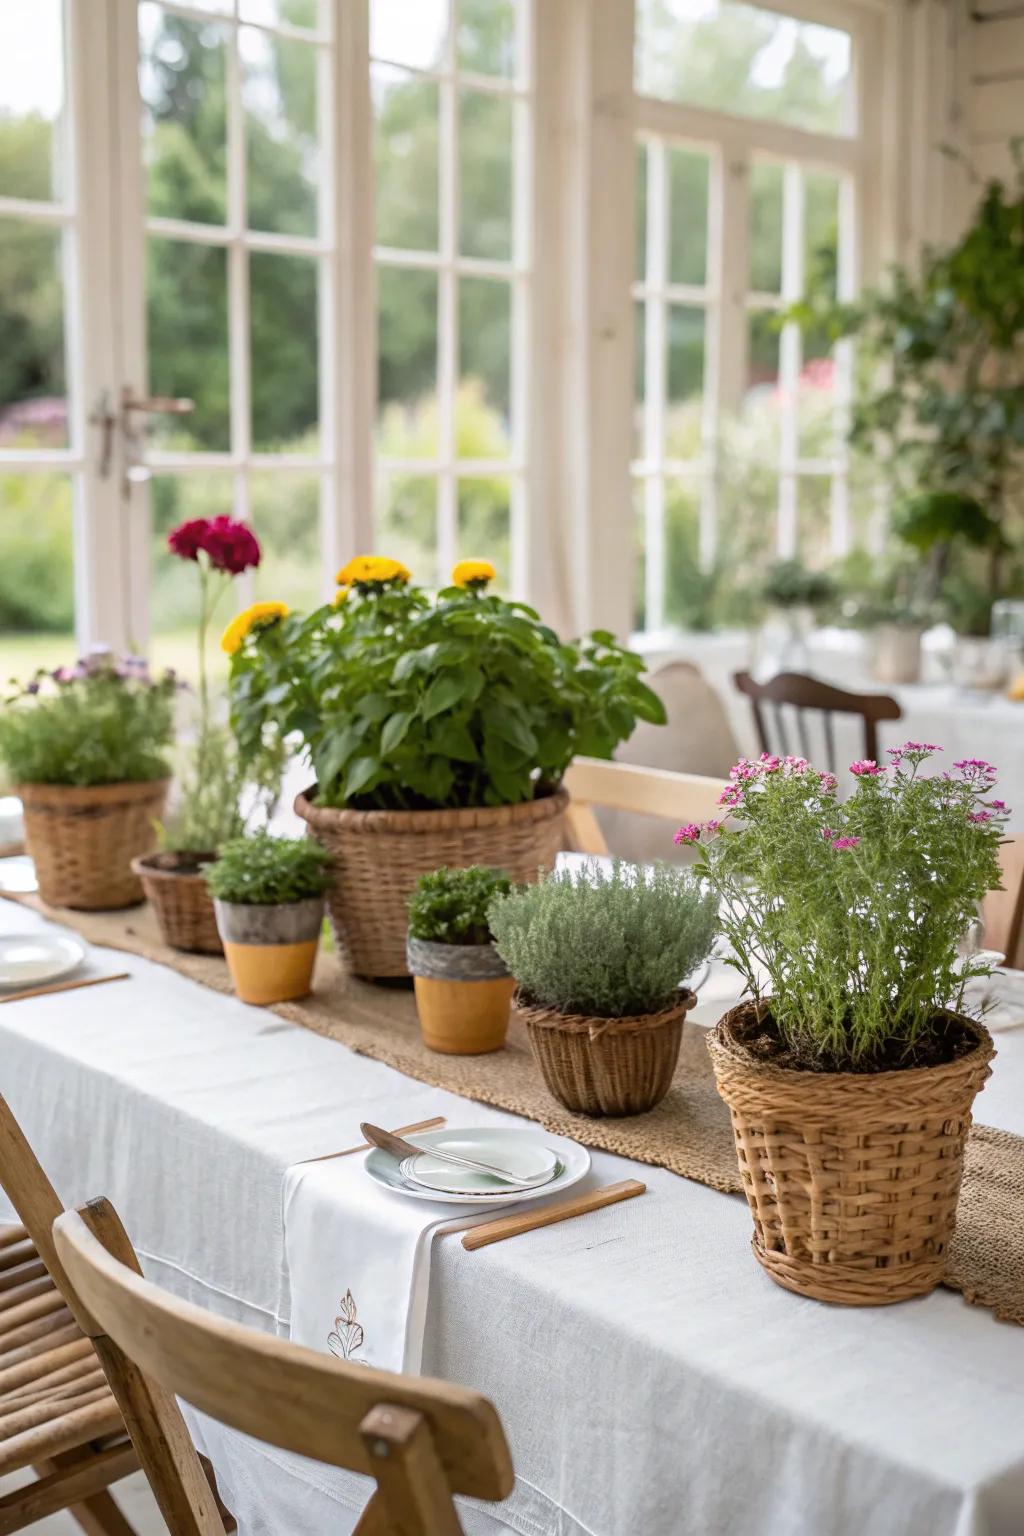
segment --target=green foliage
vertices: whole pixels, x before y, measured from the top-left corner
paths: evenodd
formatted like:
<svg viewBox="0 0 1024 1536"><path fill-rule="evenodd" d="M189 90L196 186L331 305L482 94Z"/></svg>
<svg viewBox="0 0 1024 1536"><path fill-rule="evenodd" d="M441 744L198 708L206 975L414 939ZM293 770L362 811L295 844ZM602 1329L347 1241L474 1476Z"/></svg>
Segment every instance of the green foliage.
<svg viewBox="0 0 1024 1536"><path fill-rule="evenodd" d="M835 588L832 579L823 572L809 571L798 559L781 559L774 562L768 569L761 589L764 600L775 607L783 609L804 606L812 608L822 607L834 597Z"/></svg>
<svg viewBox="0 0 1024 1536"><path fill-rule="evenodd" d="M699 875L722 905L722 927L751 997L764 1000L781 1038L797 1060L826 1070L871 1069L911 1064L926 1057L941 1033L940 1010L962 1007L964 983L972 975L988 975L990 967L979 961L957 964L957 947L988 890L999 886L998 846L1007 813L993 796L994 770L978 759L956 763L948 777L924 775L920 768L940 749L907 742L884 771L860 762L854 795L840 803L833 775L817 773L798 757L739 764L722 798L735 822L682 828L678 839L699 845Z"/></svg>
<svg viewBox="0 0 1024 1536"><path fill-rule="evenodd" d="M330 854L313 840L281 838L262 833L249 837L236 837L224 844L216 861L203 867L203 873L212 896L223 901L244 904L267 905L299 901L321 895L326 890L329 878Z"/></svg>
<svg viewBox="0 0 1024 1536"><path fill-rule="evenodd" d="M495 901L490 910L490 925L499 954L530 1000L563 1012L602 1017L627 1017L655 1012L668 1005L681 981L692 973L710 954L717 927L717 898L700 891L691 872L658 865L646 868L615 861L608 876L596 869L583 875L562 871Z"/></svg>
<svg viewBox="0 0 1024 1536"><path fill-rule="evenodd" d="M246 757L272 732L300 734L310 750L323 805L407 809L519 803L551 789L576 754L608 757L640 718L663 724L663 705L641 679L643 660L617 645L609 632L597 632L581 642L563 645L532 609L477 590L446 587L432 600L420 588L392 582L359 585L339 608L325 607L251 634L231 659L232 722Z"/></svg>
<svg viewBox="0 0 1024 1536"><path fill-rule="evenodd" d="M0 631L42 630L48 632L71 631L73 623L73 588L71 538L72 516L70 481L65 476L5 473L2 480L3 556L0 560Z"/></svg>
<svg viewBox="0 0 1024 1536"><path fill-rule="evenodd" d="M88 786L159 779L170 773L165 755L173 738L173 701L177 686L171 673L151 682L143 663L117 664L112 657L96 653L71 668L60 668L53 674L38 673L30 683L7 698L0 716L0 753L12 783L40 783Z"/></svg>
<svg viewBox="0 0 1024 1536"><path fill-rule="evenodd" d="M285 755L281 741L274 735L254 749L244 760L232 732L224 725L213 723L184 751L177 776L178 796L167 822L158 828L160 848L175 852L211 852L244 835L249 828L266 826L273 812L280 791Z"/></svg>
<svg viewBox="0 0 1024 1536"><path fill-rule="evenodd" d="M936 604L927 602L921 591L919 560L907 549L899 547L883 556L873 555L862 549L852 550L831 572L835 587L835 621L850 627L868 629L883 624L923 629L937 621L939 614Z"/></svg>
<svg viewBox="0 0 1024 1536"><path fill-rule="evenodd" d="M509 894L514 889L508 876L497 870L481 866L457 869L441 868L420 877L414 894L409 903L409 933L412 938L437 943L479 945L490 943L491 938L488 917L489 904L497 897Z"/></svg>

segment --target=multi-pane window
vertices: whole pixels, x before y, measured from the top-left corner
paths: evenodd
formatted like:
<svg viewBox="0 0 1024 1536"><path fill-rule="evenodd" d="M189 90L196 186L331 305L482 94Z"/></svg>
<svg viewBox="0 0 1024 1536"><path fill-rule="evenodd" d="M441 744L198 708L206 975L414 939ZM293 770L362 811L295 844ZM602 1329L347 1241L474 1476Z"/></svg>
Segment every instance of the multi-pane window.
<svg viewBox="0 0 1024 1536"><path fill-rule="evenodd" d="M330 373L324 366L321 316L330 312L334 231L330 187L332 6L311 0L219 0L200 6L142 2L139 7L139 80L143 114L148 382L150 394L193 401L190 411L151 416L145 458L153 479L152 625L170 656L191 620L195 599L186 575L165 557L166 532L180 519L229 512L250 519L263 544L263 560L253 582L254 593L304 605L318 602L326 586L319 527L333 505Z"/></svg>
<svg viewBox="0 0 1024 1536"><path fill-rule="evenodd" d="M67 342L75 314L78 233L66 105L65 41L61 0L7 0L0 8L0 515L0 632L8 636L3 648L4 678L14 669L30 672L43 663L67 660L74 612L72 557L73 503L80 494L81 436L78 384L68 360Z"/></svg>
<svg viewBox="0 0 1024 1536"><path fill-rule="evenodd" d="M504 589L522 588L524 479L526 463L524 404L530 231L525 211L529 164L528 0L370 0L371 85L374 117L374 176L378 378L376 514L379 546L407 562L421 581L443 581L456 558L476 555L494 560Z"/></svg>
<svg viewBox="0 0 1024 1536"><path fill-rule="evenodd" d="M636 220L637 401L634 463L640 567L635 604L637 627L702 626L724 618L714 604L726 580L754 583L758 567L777 554L820 566L847 548L855 531L840 427L849 384L849 351L834 348L820 323L797 324L785 314L802 299L818 302L852 294L855 202L854 36L851 32L734 0L637 0L636 61L638 142Z"/></svg>

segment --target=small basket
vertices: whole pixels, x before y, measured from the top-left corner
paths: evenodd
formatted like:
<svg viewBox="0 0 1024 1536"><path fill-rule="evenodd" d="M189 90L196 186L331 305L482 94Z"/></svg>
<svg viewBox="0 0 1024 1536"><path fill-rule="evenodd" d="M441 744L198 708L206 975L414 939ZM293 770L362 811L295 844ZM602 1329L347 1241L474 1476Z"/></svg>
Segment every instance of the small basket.
<svg viewBox="0 0 1024 1536"><path fill-rule="evenodd" d="M134 858L153 846L153 824L162 817L169 779L83 787L45 784L21 784L14 789L23 806L26 849L33 860L41 897L47 905L84 910L119 909L142 902L143 889L133 870Z"/></svg>
<svg viewBox="0 0 1024 1536"><path fill-rule="evenodd" d="M197 865L213 862L217 855L213 853L183 855L171 852L158 852L134 860L132 867L140 880L146 896L154 908L163 938L167 945L178 950L210 954L224 954L223 945L218 929L214 904L204 877ZM181 867L187 858L188 868Z"/></svg>
<svg viewBox="0 0 1024 1536"><path fill-rule="evenodd" d="M610 1019L566 1014L528 1002L521 993L516 995L516 1008L525 1024L533 1052L549 1091L570 1111L595 1117L636 1115L654 1108L668 1092L679 1056L685 1013L697 1003L694 992L682 988L671 1004L659 1012L644 1016Z"/></svg>
<svg viewBox="0 0 1024 1536"><path fill-rule="evenodd" d="M825 1073L787 1068L755 1058L742 1042L742 1034L756 1019L756 1004L745 1003L727 1013L708 1037L719 1093L730 1109L743 1187L754 1222L753 1254L779 1285L813 1299L849 1305L884 1305L926 1293L941 1283L952 1238L973 1100L990 1074L993 1040L983 1025L959 1015L949 1014L977 1043L962 1056L937 1066L858 1073Z"/></svg>
<svg viewBox="0 0 1024 1536"><path fill-rule="evenodd" d="M295 812L307 823L311 834L332 856L331 883L327 899L329 917L340 954L356 974L371 977L407 977L406 939L409 901L420 875L442 867L465 867L479 864L500 869L517 882L536 880L539 869L552 869L563 840L568 794L562 789L536 800L507 806L415 811L360 811L317 806L314 787L296 797Z"/></svg>

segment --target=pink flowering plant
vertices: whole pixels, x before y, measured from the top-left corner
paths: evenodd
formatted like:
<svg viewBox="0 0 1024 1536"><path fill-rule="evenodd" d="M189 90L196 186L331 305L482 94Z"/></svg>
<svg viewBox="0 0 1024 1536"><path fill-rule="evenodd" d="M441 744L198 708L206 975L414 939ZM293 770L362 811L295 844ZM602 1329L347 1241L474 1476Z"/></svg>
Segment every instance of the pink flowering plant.
<svg viewBox="0 0 1024 1536"><path fill-rule="evenodd" d="M732 947L730 959L794 1063L826 1070L869 1070L928 1062L943 1051L945 1009L962 1010L965 982L992 969L982 961L958 959L958 946L986 893L1001 883L997 850L1008 813L994 794L995 769L982 759L962 759L945 772L926 772L940 747L909 741L888 753L886 764L860 759L850 766L854 792L841 801L836 776L815 770L803 757L763 755L757 762L740 760L721 796L722 817L680 828L675 841L697 847L699 875L721 900L722 931Z"/></svg>

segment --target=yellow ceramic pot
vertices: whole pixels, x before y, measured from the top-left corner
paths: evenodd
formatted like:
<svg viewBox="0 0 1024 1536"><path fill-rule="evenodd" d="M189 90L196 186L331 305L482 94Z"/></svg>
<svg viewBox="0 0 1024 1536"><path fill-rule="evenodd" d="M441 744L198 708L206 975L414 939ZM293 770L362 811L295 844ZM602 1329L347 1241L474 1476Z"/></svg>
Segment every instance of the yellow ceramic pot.
<svg viewBox="0 0 1024 1536"><path fill-rule="evenodd" d="M481 1054L501 1049L505 1045L514 983L492 945L446 945L408 938L406 959L413 974L418 1014L424 1042L431 1050L446 1054Z"/></svg>
<svg viewBox="0 0 1024 1536"><path fill-rule="evenodd" d="M264 906L219 901L215 902L218 926L236 993L240 1000L251 1004L264 1005L301 998L310 992L324 909L323 897L315 897L300 901Z"/></svg>

